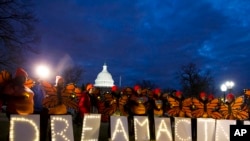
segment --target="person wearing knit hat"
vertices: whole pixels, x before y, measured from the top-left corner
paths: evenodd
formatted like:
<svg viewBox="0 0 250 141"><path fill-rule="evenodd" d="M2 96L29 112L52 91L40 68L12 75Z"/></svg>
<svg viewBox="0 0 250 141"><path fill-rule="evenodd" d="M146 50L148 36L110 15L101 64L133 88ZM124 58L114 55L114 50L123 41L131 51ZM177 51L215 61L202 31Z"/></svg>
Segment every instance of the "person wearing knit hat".
<svg viewBox="0 0 250 141"><path fill-rule="evenodd" d="M89 93L93 87L93 86L90 82L88 85L87 83L86 90L87 91L82 91L81 96L80 95L78 105L79 109L80 119L79 123L81 124L81 123L83 119L85 114L87 114L91 112L91 103L92 105Z"/></svg>
<svg viewBox="0 0 250 141"><path fill-rule="evenodd" d="M231 93L229 93L226 97L226 101L227 103L231 103L235 98L235 96Z"/></svg>
<svg viewBox="0 0 250 141"><path fill-rule="evenodd" d="M84 98L87 102L88 104L84 107L82 108L87 108L90 113L97 113L98 109L97 111L98 108L97 107L98 96L97 96L94 94L96 90L96 89L92 83L87 83L85 89L86 90L82 92L83 99ZM85 105L84 104L83 100L79 103L81 107ZM86 110L85 113L87 113Z"/></svg>
<svg viewBox="0 0 250 141"><path fill-rule="evenodd" d="M180 99L182 98L182 92L179 90L177 90L174 94L174 96Z"/></svg>
<svg viewBox="0 0 250 141"><path fill-rule="evenodd" d="M208 98L208 101L210 101L214 99L214 95L213 94L209 94L207 98Z"/></svg>
<svg viewBox="0 0 250 141"><path fill-rule="evenodd" d="M199 95L201 100L205 101L207 98L207 94L205 92L201 92L200 95Z"/></svg>
<svg viewBox="0 0 250 141"><path fill-rule="evenodd" d="M94 87L93 84L89 83L86 85L86 91L89 91Z"/></svg>
<svg viewBox="0 0 250 141"><path fill-rule="evenodd" d="M128 100L129 106L131 109L132 114L135 115L146 115L148 111L147 111L146 107L147 109L146 105L148 104L148 97L142 94L142 89L139 85L135 85L134 88L135 94L130 97L129 98L129 102Z"/></svg>
<svg viewBox="0 0 250 141"><path fill-rule="evenodd" d="M111 91L114 92L118 91L118 88L115 84L113 87L112 85Z"/></svg>
<svg viewBox="0 0 250 141"><path fill-rule="evenodd" d="M6 112L8 118L10 115L11 114L16 114L25 115L32 114L34 111L34 103L33 96L34 98L34 93L29 87L25 86L25 83L27 80L28 75L26 71L25 70L21 68L17 68L12 82L4 87L3 89L3 93L6 95L7 99L7 105Z"/></svg>
<svg viewBox="0 0 250 141"><path fill-rule="evenodd" d="M236 96L232 93L228 93L226 96L226 100L224 104L223 102L220 106L219 110L222 115L224 119L237 120L245 120L249 119L249 111L247 107L248 106L246 102L245 103L245 98L246 97L242 96L234 97Z"/></svg>
<svg viewBox="0 0 250 141"><path fill-rule="evenodd" d="M135 85L134 88L135 92L136 91L140 89L142 88L138 85Z"/></svg>
<svg viewBox="0 0 250 141"><path fill-rule="evenodd" d="M133 92L133 88L131 87L126 87L120 92L119 105L118 103L119 109L120 111L122 116L129 116L130 110L130 106L128 102L130 98L130 96L131 96Z"/></svg>
<svg viewBox="0 0 250 141"><path fill-rule="evenodd" d="M27 81L28 77L28 75L26 71L22 68L17 68L14 76L13 81L15 84L19 84L22 85Z"/></svg>
<svg viewBox="0 0 250 141"><path fill-rule="evenodd" d="M139 95L138 94L140 95L142 93L142 89L141 86L137 85L136 86L135 84L134 89L135 94Z"/></svg>
<svg viewBox="0 0 250 141"><path fill-rule="evenodd" d="M111 92L111 93L116 99L117 101L119 99L121 95L119 90L118 86L114 85L113 87L112 85Z"/></svg>
<svg viewBox="0 0 250 141"><path fill-rule="evenodd" d="M16 72L15 73L15 77L14 75L15 78L21 76L28 77L28 75L26 71L22 68L17 68Z"/></svg>
<svg viewBox="0 0 250 141"><path fill-rule="evenodd" d="M153 104L152 102L154 112L154 116L162 116L163 114L163 101L161 95L161 89L159 88L155 88L153 91L154 95L153 100Z"/></svg>
<svg viewBox="0 0 250 141"><path fill-rule="evenodd" d="M159 88L155 88L153 91L154 95L160 96L161 92L161 89Z"/></svg>

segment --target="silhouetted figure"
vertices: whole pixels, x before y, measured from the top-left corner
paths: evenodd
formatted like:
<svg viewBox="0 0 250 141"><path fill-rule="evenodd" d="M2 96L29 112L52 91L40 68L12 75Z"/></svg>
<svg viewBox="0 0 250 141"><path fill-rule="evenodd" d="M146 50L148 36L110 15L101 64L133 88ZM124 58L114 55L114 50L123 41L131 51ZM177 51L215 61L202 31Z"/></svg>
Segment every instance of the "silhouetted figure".
<svg viewBox="0 0 250 141"><path fill-rule="evenodd" d="M25 115L32 114L34 111L34 102L33 98L34 96L34 92L28 87L25 84L28 78L28 74L27 73L24 69L20 68L18 68L12 81L5 86L4 85L3 92L6 102L6 106L7 106L6 110L6 114L9 119L10 117L10 115L13 114Z"/></svg>

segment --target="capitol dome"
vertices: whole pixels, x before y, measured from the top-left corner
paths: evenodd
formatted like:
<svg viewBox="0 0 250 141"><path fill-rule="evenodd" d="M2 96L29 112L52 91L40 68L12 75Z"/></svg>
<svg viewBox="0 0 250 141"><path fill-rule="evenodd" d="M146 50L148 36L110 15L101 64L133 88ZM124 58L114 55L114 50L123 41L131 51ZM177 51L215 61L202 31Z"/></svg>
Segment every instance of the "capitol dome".
<svg viewBox="0 0 250 141"><path fill-rule="evenodd" d="M103 70L98 74L96 79L95 82L94 86L97 87L110 87L114 86L114 81L111 74L109 73L107 69L107 65L105 63L103 66Z"/></svg>

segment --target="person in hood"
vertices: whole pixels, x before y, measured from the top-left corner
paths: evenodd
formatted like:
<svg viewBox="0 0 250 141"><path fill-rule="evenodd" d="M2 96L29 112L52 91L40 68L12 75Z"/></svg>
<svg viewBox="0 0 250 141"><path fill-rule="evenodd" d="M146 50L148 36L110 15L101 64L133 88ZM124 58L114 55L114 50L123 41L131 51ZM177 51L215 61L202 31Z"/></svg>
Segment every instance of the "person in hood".
<svg viewBox="0 0 250 141"><path fill-rule="evenodd" d="M3 92L6 96L6 107L7 105L6 112L7 116L9 119L11 114L15 114L24 115L33 114L34 110L34 102L33 98L34 96L34 92L28 87L25 84L28 78L28 75L26 71L22 68L18 68L15 73L14 77L11 83L10 83L5 87Z"/></svg>

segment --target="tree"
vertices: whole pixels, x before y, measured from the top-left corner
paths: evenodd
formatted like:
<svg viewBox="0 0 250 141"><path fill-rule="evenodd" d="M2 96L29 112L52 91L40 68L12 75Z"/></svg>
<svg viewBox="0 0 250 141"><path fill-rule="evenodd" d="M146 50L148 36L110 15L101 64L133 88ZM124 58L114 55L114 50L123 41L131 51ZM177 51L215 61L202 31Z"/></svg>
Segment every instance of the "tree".
<svg viewBox="0 0 250 141"><path fill-rule="evenodd" d="M70 83L75 83L75 84L79 83L82 79L83 73L84 73L84 69L79 65L74 65L76 66L71 66L67 68L62 72L62 76L65 80L66 85L67 84Z"/></svg>
<svg viewBox="0 0 250 141"><path fill-rule="evenodd" d="M204 91L205 92L209 93L213 93L213 78L211 75L210 70L200 71L202 70L198 69L196 65L192 63L188 63L190 64L184 65L182 66L180 71L178 75L180 80L180 85L181 83L182 90L186 96L198 96L200 92Z"/></svg>
<svg viewBox="0 0 250 141"><path fill-rule="evenodd" d="M38 51L33 49L32 44L36 42L37 42L39 38L35 34L35 29L33 28L33 24L37 21L31 10L31 5L29 5L28 1L16 0L1 0L0 3L0 51L0 68L5 67L12 67L18 64L19 65L23 63L21 62L25 62L25 56L28 56L27 51L34 53L38 53Z"/></svg>
<svg viewBox="0 0 250 141"><path fill-rule="evenodd" d="M141 86L142 88L147 89L152 89L156 88L156 84L153 82L149 80L142 80L141 82L139 81L135 84L137 84Z"/></svg>

